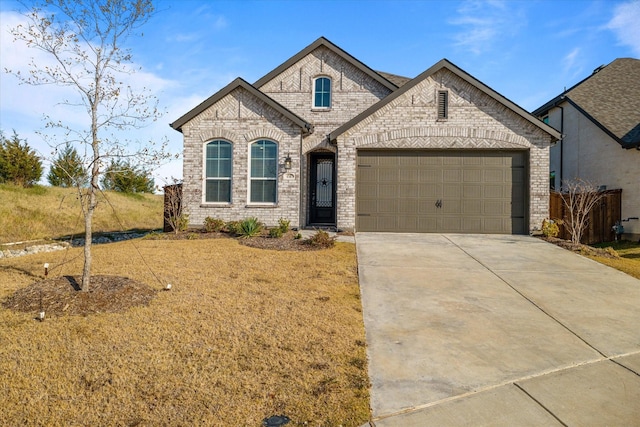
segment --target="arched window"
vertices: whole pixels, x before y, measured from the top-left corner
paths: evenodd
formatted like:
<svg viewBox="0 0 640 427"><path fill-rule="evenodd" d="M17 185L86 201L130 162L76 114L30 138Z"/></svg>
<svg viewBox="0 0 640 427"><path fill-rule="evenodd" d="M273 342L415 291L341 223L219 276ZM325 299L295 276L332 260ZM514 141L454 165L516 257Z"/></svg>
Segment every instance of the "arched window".
<svg viewBox="0 0 640 427"><path fill-rule="evenodd" d="M231 180L232 158L232 144L226 141L220 140L215 140L206 144L205 163L205 202L222 203L231 203Z"/></svg>
<svg viewBox="0 0 640 427"><path fill-rule="evenodd" d="M277 197L278 145L274 142L266 140L260 140L251 144L250 149L250 203L276 203Z"/></svg>
<svg viewBox="0 0 640 427"><path fill-rule="evenodd" d="M314 92L313 96L314 100L314 108L331 108L331 79L327 77L319 77L314 80Z"/></svg>

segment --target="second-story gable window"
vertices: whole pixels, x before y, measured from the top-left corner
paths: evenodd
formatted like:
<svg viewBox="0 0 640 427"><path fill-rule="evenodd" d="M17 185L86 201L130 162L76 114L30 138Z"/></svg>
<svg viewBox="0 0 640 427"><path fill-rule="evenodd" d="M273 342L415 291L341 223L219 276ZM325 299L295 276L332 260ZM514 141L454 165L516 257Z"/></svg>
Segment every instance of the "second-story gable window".
<svg viewBox="0 0 640 427"><path fill-rule="evenodd" d="M313 107L316 108L331 108L331 97L332 83L330 77L319 77L314 80Z"/></svg>

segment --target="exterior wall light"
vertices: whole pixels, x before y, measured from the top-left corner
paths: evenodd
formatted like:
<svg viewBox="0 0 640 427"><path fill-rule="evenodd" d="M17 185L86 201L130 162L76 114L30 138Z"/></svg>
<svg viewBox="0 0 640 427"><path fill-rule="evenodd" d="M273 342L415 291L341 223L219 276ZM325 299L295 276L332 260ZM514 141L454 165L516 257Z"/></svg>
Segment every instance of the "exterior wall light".
<svg viewBox="0 0 640 427"><path fill-rule="evenodd" d="M289 170L291 170L292 166L292 160L288 153L287 156L284 161L284 169L288 171Z"/></svg>

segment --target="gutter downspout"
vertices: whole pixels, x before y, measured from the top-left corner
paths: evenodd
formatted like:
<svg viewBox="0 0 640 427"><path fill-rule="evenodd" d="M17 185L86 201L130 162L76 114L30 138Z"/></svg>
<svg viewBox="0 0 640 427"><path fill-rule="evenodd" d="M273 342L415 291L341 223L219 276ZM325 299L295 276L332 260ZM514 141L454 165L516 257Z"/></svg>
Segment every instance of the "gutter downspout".
<svg viewBox="0 0 640 427"><path fill-rule="evenodd" d="M563 158L564 148L564 108L560 106L557 107L561 110L560 137L561 135L560 144L560 168L559 175L560 181L558 189L561 189L563 184L563 174L564 162Z"/></svg>

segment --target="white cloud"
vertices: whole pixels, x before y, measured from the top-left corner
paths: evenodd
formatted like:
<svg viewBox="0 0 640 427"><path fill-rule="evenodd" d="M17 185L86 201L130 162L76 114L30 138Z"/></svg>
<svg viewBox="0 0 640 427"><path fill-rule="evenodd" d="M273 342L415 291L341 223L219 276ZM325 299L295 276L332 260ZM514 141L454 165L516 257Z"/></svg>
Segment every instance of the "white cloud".
<svg viewBox="0 0 640 427"><path fill-rule="evenodd" d="M37 151L45 160L51 157L52 147L36 131L55 138L50 142L60 143L66 140L62 132L58 130L45 128L43 117L47 115L54 121L60 121L72 128L80 130L88 128L88 116L85 107L65 105L65 101L80 104L80 97L76 90L71 87L52 85L34 86L20 83L19 79L12 75L5 73L5 68L28 76L32 62L41 66L56 66L55 62L45 53L37 49L27 47L23 42L14 41L8 30L27 22L25 17L17 13L0 11L0 67L2 75L0 79L0 128L10 135L14 128L22 139L28 139L29 145ZM166 79L151 71L141 69L140 64L128 64L128 73L122 73L117 76L125 87L130 86L136 93L144 89L160 99L160 107L168 107L164 101L172 93L180 90L180 83ZM114 136L123 142L128 141L153 141L160 143L166 138L169 142L169 150L174 153L182 151L181 134L169 128L168 122L176 118L177 112L172 108L168 114L140 129L113 132ZM181 159L163 167L170 175L181 176ZM180 115L186 111L180 103Z"/></svg>
<svg viewBox="0 0 640 427"><path fill-rule="evenodd" d="M580 47L576 47L563 57L562 62L562 68L565 76L568 76L569 79L572 79L581 74L583 70L582 62L580 57L581 49Z"/></svg>
<svg viewBox="0 0 640 427"><path fill-rule="evenodd" d="M454 45L478 55L494 48L495 44L516 33L518 29L525 21L522 10L510 10L504 1L494 0L483 1L479 0L466 0L457 10L459 16L448 22L453 25L462 27L462 31L454 35Z"/></svg>
<svg viewBox="0 0 640 427"><path fill-rule="evenodd" d="M629 46L636 56L640 57L640 0L633 0L629 2L620 4L615 7L613 16L606 26L606 28L614 32L620 44Z"/></svg>

